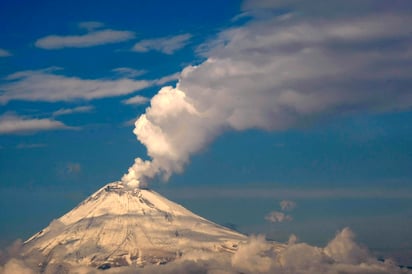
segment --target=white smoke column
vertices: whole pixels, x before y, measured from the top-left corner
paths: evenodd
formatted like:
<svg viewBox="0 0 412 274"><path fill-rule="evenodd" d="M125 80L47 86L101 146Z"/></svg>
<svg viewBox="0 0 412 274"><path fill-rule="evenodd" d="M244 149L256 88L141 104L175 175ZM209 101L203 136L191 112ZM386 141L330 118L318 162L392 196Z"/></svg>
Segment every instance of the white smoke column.
<svg viewBox="0 0 412 274"><path fill-rule="evenodd" d="M222 32L212 43L203 46L206 61L196 67L190 66L183 69L176 87L164 87L151 99L151 105L136 122L134 132L140 142L146 146L149 160L138 159L121 181L136 187L159 174L166 180L175 172L182 172L191 155L199 151L224 130L245 130L253 128L268 130L282 130L293 127L306 126L314 122L348 113L402 110L412 107L412 95L409 86L404 84L412 78L412 73L405 64L412 65L412 55L410 51L400 52L397 47L408 39L412 30L412 16L383 14L379 16L363 16L343 20L330 18L322 21L291 16L253 22L247 25ZM377 49L371 46L376 41L387 41L391 41L390 46Z"/></svg>
<svg viewBox="0 0 412 274"><path fill-rule="evenodd" d="M122 181L133 187L142 186L146 185L146 180L152 178L158 174L162 175L164 180L168 179L172 173L178 172L182 172L184 165L189 161L189 156L202 148L217 134L220 123L213 123L207 113L198 111L182 90L168 86L161 89L151 100L151 107L147 108L146 113L140 116L136 122L134 132L140 142L146 146L148 154L152 160L150 161L136 158L133 166L129 168L128 173L123 176Z"/></svg>

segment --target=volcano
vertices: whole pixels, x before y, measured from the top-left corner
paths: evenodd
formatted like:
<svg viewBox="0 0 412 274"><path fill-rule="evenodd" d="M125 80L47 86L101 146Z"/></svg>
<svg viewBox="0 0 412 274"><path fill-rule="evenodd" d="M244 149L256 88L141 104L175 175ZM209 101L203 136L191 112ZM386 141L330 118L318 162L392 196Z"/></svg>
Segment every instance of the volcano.
<svg viewBox="0 0 412 274"><path fill-rule="evenodd" d="M246 236L202 218L181 206L167 199L153 190L138 188L131 188L119 182L106 185L82 202L76 207L24 242L23 251L24 256L28 258L32 256L43 257L39 267L45 269L52 265L77 265L90 266L100 269L104 269L121 266L144 266L148 264L166 264L192 252L215 253L230 254L235 252L240 244L246 241Z"/></svg>

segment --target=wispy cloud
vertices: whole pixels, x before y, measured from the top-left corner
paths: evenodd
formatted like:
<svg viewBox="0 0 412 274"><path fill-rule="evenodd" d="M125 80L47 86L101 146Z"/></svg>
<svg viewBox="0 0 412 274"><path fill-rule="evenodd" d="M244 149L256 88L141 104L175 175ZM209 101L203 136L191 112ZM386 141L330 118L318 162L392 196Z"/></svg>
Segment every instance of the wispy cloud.
<svg viewBox="0 0 412 274"><path fill-rule="evenodd" d="M92 106L78 106L80 107L70 108L63 108L58 110L54 112L53 111L53 116L58 116L71 114L76 113L80 113L89 112L93 110L95 108Z"/></svg>
<svg viewBox="0 0 412 274"><path fill-rule="evenodd" d="M17 149L25 149L40 148L48 146L46 144L38 143L31 144L21 143L16 146Z"/></svg>
<svg viewBox="0 0 412 274"><path fill-rule="evenodd" d="M81 167L80 163L74 163L70 162L66 164L65 169L65 173L68 174L79 174L77 173L81 172Z"/></svg>
<svg viewBox="0 0 412 274"><path fill-rule="evenodd" d="M101 28L104 26L104 23L96 21L86 21L84 22L80 22L78 25L79 28L84 29L90 32L96 29Z"/></svg>
<svg viewBox="0 0 412 274"><path fill-rule="evenodd" d="M112 97L124 95L143 89L152 84L150 81L140 80L135 80L124 78L112 80L106 79L83 79L76 77L70 77L56 74L55 70L38 70L36 71L26 71L18 72L8 76L0 86L0 90L4 91L0 95L0 104L5 104L12 100L41 101L53 102L62 101L71 101L79 99L88 100L107 97Z"/></svg>
<svg viewBox="0 0 412 274"><path fill-rule="evenodd" d="M141 105L147 103L149 100L149 98L142 96L137 95L137 96L132 97L121 102L124 104L131 105Z"/></svg>
<svg viewBox="0 0 412 274"><path fill-rule="evenodd" d="M114 72L115 72L120 75L127 78L133 78L139 76L140 76L146 73L146 70L138 70L131 68L124 67L120 67L112 70Z"/></svg>
<svg viewBox="0 0 412 274"><path fill-rule="evenodd" d="M147 52L152 50L159 51L165 54L172 54L178 50L186 46L192 36L191 34L182 34L180 35L151 39L142 40L134 45L132 50L138 52Z"/></svg>
<svg viewBox="0 0 412 274"><path fill-rule="evenodd" d="M158 85L163 85L169 83L169 82L178 80L180 73L172 73L174 74L167 75L160 78L156 80L155 79L155 84Z"/></svg>
<svg viewBox="0 0 412 274"><path fill-rule="evenodd" d="M83 22L79 24L79 27L87 30L88 33L80 35L50 35L39 39L35 42L35 46L44 49L59 49L69 47L80 48L96 46L105 44L116 43L126 41L135 38L135 33L130 31L118 30L107 29L99 30L94 30L103 26L103 24L99 22L90 21L92 22Z"/></svg>
<svg viewBox="0 0 412 274"><path fill-rule="evenodd" d="M4 49L0 48L0 57L8 57L13 55L8 51Z"/></svg>
<svg viewBox="0 0 412 274"><path fill-rule="evenodd" d="M0 134L17 134L22 133L43 131L63 129L76 129L63 124L62 122L46 118L39 119L37 118L24 117L11 113L7 113L0 116Z"/></svg>
<svg viewBox="0 0 412 274"><path fill-rule="evenodd" d="M314 188L306 189L284 188L260 187L257 186L252 188L244 188L240 187L236 188L216 188L212 187L202 188L197 187L195 188L188 187L171 189L171 191L165 194L176 199L200 199L221 198L225 199L232 198L243 198L252 199L256 198L269 199L281 199L285 198L292 199L360 199L368 198L385 199L399 199L412 198L412 192L409 188L399 189L391 189L383 187L361 188L338 188L334 189L330 188Z"/></svg>

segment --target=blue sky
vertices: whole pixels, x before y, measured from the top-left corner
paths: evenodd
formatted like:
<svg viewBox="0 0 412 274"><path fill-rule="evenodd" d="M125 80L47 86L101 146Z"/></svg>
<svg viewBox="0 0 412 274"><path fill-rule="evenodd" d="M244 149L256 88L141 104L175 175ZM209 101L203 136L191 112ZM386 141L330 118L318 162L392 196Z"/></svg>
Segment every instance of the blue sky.
<svg viewBox="0 0 412 274"><path fill-rule="evenodd" d="M272 239L285 240L292 232L305 241L320 245L332 238L338 229L349 225L357 234L360 241L379 251L406 257L412 253L412 201L412 113L411 74L412 68L411 5L401 1L390 5L385 1L344 2L334 1L321 6L303 1L226 1L224 5L219 1L120 1L1 1L0 8L1 39L0 46L0 187L2 213L0 217L1 245L5 246L16 238L27 238L106 183L121 179L137 157L165 163L159 170L160 175L149 181L151 187L202 215L223 224L231 225L246 233L264 233ZM150 100L164 85L175 87L179 80L178 88L186 93L183 101L204 114L202 119L193 118L176 102L176 107L163 112L162 107L152 105L151 120L159 119L165 136L173 140L177 155L173 160L155 151L156 138L148 138L143 146L133 133L134 121L151 105ZM291 210L281 210L280 201L291 201L297 205ZM172 175L166 184L161 179L163 175Z"/></svg>

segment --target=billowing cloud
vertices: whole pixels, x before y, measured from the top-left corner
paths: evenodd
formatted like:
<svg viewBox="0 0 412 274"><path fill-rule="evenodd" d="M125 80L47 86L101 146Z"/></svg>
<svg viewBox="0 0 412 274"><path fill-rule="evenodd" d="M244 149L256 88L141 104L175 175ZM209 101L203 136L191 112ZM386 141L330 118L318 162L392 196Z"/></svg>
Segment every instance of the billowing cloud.
<svg viewBox="0 0 412 274"><path fill-rule="evenodd" d="M293 210L296 206L296 203L294 201L288 200L283 200L280 202L280 206L283 211L289 211Z"/></svg>
<svg viewBox="0 0 412 274"><path fill-rule="evenodd" d="M46 118L40 118L42 119L37 118L23 117L16 115L12 113L4 113L0 118L0 134L17 134L22 133L44 131L52 130L71 129L75 128L67 126L59 121L54 120Z"/></svg>
<svg viewBox="0 0 412 274"><path fill-rule="evenodd" d="M12 100L41 101L53 102L62 101L71 101L80 99L85 100L89 100L107 97L112 97L126 95L145 88L152 84L150 81L142 80L135 80L126 78L114 79L84 79L76 77L69 77L57 74L53 68L48 70L26 71L18 72L10 75L0 85L0 90L4 91L0 95L0 104L5 104Z"/></svg>
<svg viewBox="0 0 412 274"><path fill-rule="evenodd" d="M0 57L8 57L13 55L8 51L4 49L0 48Z"/></svg>
<svg viewBox="0 0 412 274"><path fill-rule="evenodd" d="M95 108L92 106L78 106L80 107L70 108L62 108L58 110L53 112L53 116L58 116L67 115L75 113L83 113L92 111Z"/></svg>
<svg viewBox="0 0 412 274"><path fill-rule="evenodd" d="M148 98L143 96L138 95L133 97L132 97L121 102L125 103L123 104L134 105L141 105L146 103L150 100Z"/></svg>
<svg viewBox="0 0 412 274"><path fill-rule="evenodd" d="M366 248L362 247L355 242L353 233L346 227L330 242L324 247L312 246L306 243L300 243L293 240L284 245L266 241L263 236L250 236L246 243L241 244L236 252L232 255L221 253L212 254L194 253L187 250L181 258L163 265L148 265L142 268L135 266L110 268L104 273L140 273L144 274L159 273L213 273L218 274L253 273L277 273L281 274L296 273L308 274L319 273L328 273L333 274L341 273L356 274L360 273L377 274L394 274L409 273L407 269L402 269L390 260L380 261L373 257ZM0 274L23 273L37 273L39 264L44 258L23 258L18 255L7 254L4 261L0 263ZM53 273L58 270L73 273L83 273L96 274L102 272L92 267L82 266L72 266L63 263L59 264L52 263L46 266L46 273Z"/></svg>
<svg viewBox="0 0 412 274"><path fill-rule="evenodd" d="M138 140L146 146L150 159L146 161L137 160L123 180L136 182L140 178L150 178L160 173L165 179L175 172L181 172L191 155L199 151L218 135L227 130L245 130L249 129L282 130L310 125L316 122L354 113L371 113L410 110L412 106L412 51L410 34L412 30L412 16L401 13L384 13L377 15L357 15L351 18L306 18L293 16L254 20L243 26L225 30L213 41L201 47L206 61L196 66L188 66L182 72L176 87L164 87L151 99L151 105L136 122L134 131Z"/></svg>
<svg viewBox="0 0 412 274"><path fill-rule="evenodd" d="M273 211L271 212L265 216L265 220L272 223L278 223L287 221L291 221L293 220L292 216L286 214L282 212L277 211Z"/></svg>
<svg viewBox="0 0 412 274"><path fill-rule="evenodd" d="M191 34L182 34L180 35L151 39L142 40L135 44L132 50L138 52L147 52L152 50L159 51L165 54L172 54L176 51L186 46L192 36Z"/></svg>
<svg viewBox="0 0 412 274"><path fill-rule="evenodd" d="M65 36L57 35L50 35L39 39L35 42L35 46L39 48L51 50L52 49L60 49L69 47L76 48L82 48L96 46L106 44L122 42L135 38L134 32L128 31L107 29L99 30L93 30L103 25L99 22L84 22L79 24L80 27L88 30L89 32L85 34L79 35L69 35Z"/></svg>

